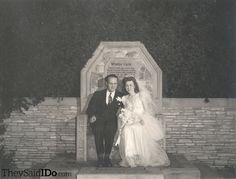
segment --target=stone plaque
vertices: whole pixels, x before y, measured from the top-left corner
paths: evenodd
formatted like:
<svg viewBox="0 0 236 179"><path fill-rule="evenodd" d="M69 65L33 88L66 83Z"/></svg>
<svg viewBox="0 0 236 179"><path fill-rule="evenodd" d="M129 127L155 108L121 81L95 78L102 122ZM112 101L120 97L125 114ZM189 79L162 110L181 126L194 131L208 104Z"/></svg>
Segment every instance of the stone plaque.
<svg viewBox="0 0 236 179"><path fill-rule="evenodd" d="M126 76L135 76L136 74L136 69L134 63L128 59L125 60L121 59L111 59L107 66L106 72L108 73L106 74L115 74L117 75L119 79L123 79Z"/></svg>

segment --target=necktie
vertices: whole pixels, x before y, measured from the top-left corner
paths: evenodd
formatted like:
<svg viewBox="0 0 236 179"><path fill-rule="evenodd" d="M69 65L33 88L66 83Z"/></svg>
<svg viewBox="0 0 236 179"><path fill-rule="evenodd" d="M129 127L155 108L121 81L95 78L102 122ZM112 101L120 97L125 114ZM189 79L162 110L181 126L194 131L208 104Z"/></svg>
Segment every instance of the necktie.
<svg viewBox="0 0 236 179"><path fill-rule="evenodd" d="M110 93L108 99L108 105L112 103L112 98L111 94L113 93Z"/></svg>

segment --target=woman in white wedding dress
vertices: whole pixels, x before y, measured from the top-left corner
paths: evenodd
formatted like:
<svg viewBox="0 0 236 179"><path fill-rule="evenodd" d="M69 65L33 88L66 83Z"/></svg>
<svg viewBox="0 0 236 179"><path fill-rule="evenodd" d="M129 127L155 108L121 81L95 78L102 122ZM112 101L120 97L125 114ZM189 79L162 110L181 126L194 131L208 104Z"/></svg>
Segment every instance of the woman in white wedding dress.
<svg viewBox="0 0 236 179"><path fill-rule="evenodd" d="M121 100L123 104L124 108L122 108L118 117L118 122L119 136L117 140L115 145L119 145L119 150L122 161L120 162L120 166L126 167L147 166L169 166L170 162L166 153L162 148L158 142L159 140L163 139L164 136L160 121L153 116L152 111L153 104L150 95L147 91L139 91L139 87L134 77L124 77L123 82L127 95L123 96Z"/></svg>

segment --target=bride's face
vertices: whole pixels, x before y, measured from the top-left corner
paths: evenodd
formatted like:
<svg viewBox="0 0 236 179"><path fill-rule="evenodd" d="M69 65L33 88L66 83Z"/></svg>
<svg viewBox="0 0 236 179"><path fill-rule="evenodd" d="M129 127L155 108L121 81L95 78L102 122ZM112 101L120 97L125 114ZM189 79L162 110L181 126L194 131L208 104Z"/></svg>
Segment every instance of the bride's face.
<svg viewBox="0 0 236 179"><path fill-rule="evenodd" d="M136 92L134 90L135 86L133 82L134 81L127 81L125 84L125 88L128 93L130 94L134 94Z"/></svg>

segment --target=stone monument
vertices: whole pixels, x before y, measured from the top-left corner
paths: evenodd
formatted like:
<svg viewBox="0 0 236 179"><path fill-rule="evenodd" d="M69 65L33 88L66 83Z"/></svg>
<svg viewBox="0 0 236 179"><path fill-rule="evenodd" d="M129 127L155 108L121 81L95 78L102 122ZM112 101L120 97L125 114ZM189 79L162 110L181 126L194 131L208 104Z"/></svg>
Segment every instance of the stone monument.
<svg viewBox="0 0 236 179"><path fill-rule="evenodd" d="M90 130L87 125L87 116L85 113L89 100L94 92L97 90L100 90L104 88L104 79L106 75L112 74L116 74L119 79L119 84L124 76L133 76L149 90L158 107L157 110L161 111L162 107L162 72L160 68L142 43L138 42L101 42L97 49L95 51L91 59L89 59L87 63L81 72L81 95L80 108L78 113L77 126L77 134L76 157L77 161L83 161L92 160L96 159L95 145L94 144L93 136ZM121 88L120 84L118 88Z"/></svg>

